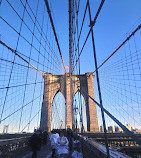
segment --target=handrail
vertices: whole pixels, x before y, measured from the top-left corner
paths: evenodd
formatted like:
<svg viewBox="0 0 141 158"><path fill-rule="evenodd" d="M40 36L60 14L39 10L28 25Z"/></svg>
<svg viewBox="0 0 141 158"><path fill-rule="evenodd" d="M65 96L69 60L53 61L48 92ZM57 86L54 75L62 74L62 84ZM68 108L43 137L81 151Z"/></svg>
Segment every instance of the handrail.
<svg viewBox="0 0 141 158"><path fill-rule="evenodd" d="M98 152L104 157L105 155L105 158L107 154L106 150L106 146L99 143L94 140L94 139L86 137L87 136L81 136L83 135L79 134L78 135L81 139L85 141L84 143L88 143L91 147L96 148L94 149L98 151L96 152ZM126 155L125 154L118 151L110 147L109 146L109 150L110 158L130 158L130 156Z"/></svg>
<svg viewBox="0 0 141 158"><path fill-rule="evenodd" d="M9 141L18 140L28 138L31 136L26 136L24 137L15 138L5 139L0 139L0 142L4 142Z"/></svg>

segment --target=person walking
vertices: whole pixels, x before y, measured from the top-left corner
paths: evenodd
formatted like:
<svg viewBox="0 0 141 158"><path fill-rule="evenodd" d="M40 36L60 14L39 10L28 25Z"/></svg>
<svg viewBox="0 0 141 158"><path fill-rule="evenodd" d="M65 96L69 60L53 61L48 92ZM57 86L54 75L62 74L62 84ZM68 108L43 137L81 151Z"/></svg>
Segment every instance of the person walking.
<svg viewBox="0 0 141 158"><path fill-rule="evenodd" d="M55 130L52 130L51 133L50 139L51 143L52 153L52 158L55 158L56 151L58 136L59 138L58 132L57 134Z"/></svg>
<svg viewBox="0 0 141 158"><path fill-rule="evenodd" d="M48 133L49 132L45 131L43 133L43 145L46 145L47 143L48 137Z"/></svg>
<svg viewBox="0 0 141 158"><path fill-rule="evenodd" d="M71 157L73 146L73 133L71 129L67 129L67 137L69 144L69 156Z"/></svg>
<svg viewBox="0 0 141 158"><path fill-rule="evenodd" d="M37 158L37 151L39 151L41 147L41 142L40 131L39 130L35 130L33 135L30 137L29 142L29 146L30 146L33 153L32 154L32 158Z"/></svg>
<svg viewBox="0 0 141 158"><path fill-rule="evenodd" d="M62 155L68 155L69 151L69 145L68 147L69 143L68 140L61 131L60 136L57 141L57 145L58 143L57 148L57 153L59 156Z"/></svg>

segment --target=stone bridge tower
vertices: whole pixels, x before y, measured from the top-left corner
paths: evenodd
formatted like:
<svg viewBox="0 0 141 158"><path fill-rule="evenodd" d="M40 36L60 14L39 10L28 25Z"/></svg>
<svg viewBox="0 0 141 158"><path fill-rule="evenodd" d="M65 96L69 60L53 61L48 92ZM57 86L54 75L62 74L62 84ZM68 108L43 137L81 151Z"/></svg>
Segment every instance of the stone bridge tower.
<svg viewBox="0 0 141 158"><path fill-rule="evenodd" d="M50 73L46 73L44 76L44 96L42 106L41 116L41 120L40 125L41 129L46 130L50 132L51 128L51 122L52 108L52 104L54 96L60 91L63 94L66 101L66 127L72 128L72 99L70 93L71 88L70 85L70 78L69 73L67 73L64 75L54 75ZM89 72L81 75L72 75L72 79L76 84L72 84L73 90L73 96L78 90L78 86L81 88L91 96L94 98L94 86L93 81L94 75ZM87 131L95 132L99 132L99 130L97 116L96 104L87 96L85 94L81 93L84 98L86 106L87 127Z"/></svg>

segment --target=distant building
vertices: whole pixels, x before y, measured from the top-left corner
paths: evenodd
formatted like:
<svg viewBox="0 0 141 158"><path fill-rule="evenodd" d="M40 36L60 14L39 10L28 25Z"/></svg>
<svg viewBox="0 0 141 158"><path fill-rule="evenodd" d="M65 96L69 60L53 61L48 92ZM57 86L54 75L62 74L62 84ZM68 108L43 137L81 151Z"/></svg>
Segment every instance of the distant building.
<svg viewBox="0 0 141 158"><path fill-rule="evenodd" d="M122 128L118 127L120 126L115 126L115 131L116 133L120 133L123 132Z"/></svg>
<svg viewBox="0 0 141 158"><path fill-rule="evenodd" d="M100 127L100 132L104 132L104 129L102 124Z"/></svg>
<svg viewBox="0 0 141 158"><path fill-rule="evenodd" d="M121 127L119 127L119 133L123 132L123 131Z"/></svg>
<svg viewBox="0 0 141 158"><path fill-rule="evenodd" d="M141 129L133 129L132 131L137 134L141 134Z"/></svg>
<svg viewBox="0 0 141 158"><path fill-rule="evenodd" d="M134 130L132 126L131 129L132 133Z"/></svg>
<svg viewBox="0 0 141 158"><path fill-rule="evenodd" d="M115 131L113 126L109 126L108 129L109 134L110 133L114 133Z"/></svg>
<svg viewBox="0 0 141 158"><path fill-rule="evenodd" d="M126 128L131 131L131 127L129 123L128 125L127 123Z"/></svg>
<svg viewBox="0 0 141 158"><path fill-rule="evenodd" d="M9 125L4 125L3 129L3 133L6 134L8 133L8 129Z"/></svg>
<svg viewBox="0 0 141 158"><path fill-rule="evenodd" d="M119 129L119 127L117 126L115 126L115 132L118 133Z"/></svg>
<svg viewBox="0 0 141 158"><path fill-rule="evenodd" d="M82 130L87 131L87 127L85 126L83 126L84 129Z"/></svg>

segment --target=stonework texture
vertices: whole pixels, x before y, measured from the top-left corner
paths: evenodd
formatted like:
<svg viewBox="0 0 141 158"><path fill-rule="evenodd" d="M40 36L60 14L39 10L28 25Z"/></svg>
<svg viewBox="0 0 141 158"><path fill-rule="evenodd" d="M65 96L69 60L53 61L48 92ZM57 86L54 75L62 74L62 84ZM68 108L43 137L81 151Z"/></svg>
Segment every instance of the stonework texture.
<svg viewBox="0 0 141 158"><path fill-rule="evenodd" d="M78 90L79 87L80 91L84 98L86 106L87 126L87 131L94 132L99 132L99 128L98 124L97 115L96 104L85 94L88 93L93 99L94 97L94 86L93 82L94 74L93 76L90 72L80 75L74 75L70 76L68 72L64 75L54 75L50 73L46 73L44 76L44 94L42 106L41 115L40 128L49 132L50 132L51 128L51 123L52 105L53 99L55 96L59 91L63 94L66 101L66 128L72 128L72 110L72 101L73 97ZM85 92L87 93L82 93Z"/></svg>

